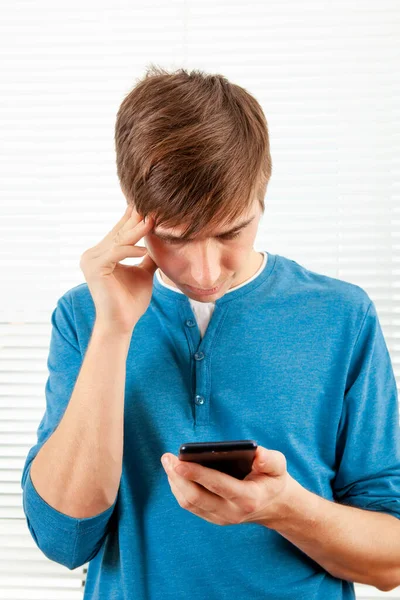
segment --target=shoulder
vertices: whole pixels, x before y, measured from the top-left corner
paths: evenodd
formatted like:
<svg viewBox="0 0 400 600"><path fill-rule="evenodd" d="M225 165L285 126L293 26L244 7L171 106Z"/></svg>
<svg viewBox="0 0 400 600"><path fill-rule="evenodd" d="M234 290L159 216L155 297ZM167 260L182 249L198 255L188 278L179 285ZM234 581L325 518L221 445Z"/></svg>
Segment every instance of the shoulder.
<svg viewBox="0 0 400 600"><path fill-rule="evenodd" d="M67 317L74 323L74 326L79 335L89 335L95 319L96 312L94 303L88 286L86 282L84 282L73 287L65 291L59 298L56 306L61 308L61 313L65 313Z"/></svg>
<svg viewBox="0 0 400 600"><path fill-rule="evenodd" d="M83 307L93 305L93 300L87 283L85 282L72 287L63 293L59 300L62 304L67 304L73 308L77 305L79 305Z"/></svg>
<svg viewBox="0 0 400 600"><path fill-rule="evenodd" d="M316 309L328 314L333 318L345 317L354 321L361 322L373 302L366 290L354 283L318 272L281 255L279 259L290 285L289 293L297 296L299 302L310 309Z"/></svg>

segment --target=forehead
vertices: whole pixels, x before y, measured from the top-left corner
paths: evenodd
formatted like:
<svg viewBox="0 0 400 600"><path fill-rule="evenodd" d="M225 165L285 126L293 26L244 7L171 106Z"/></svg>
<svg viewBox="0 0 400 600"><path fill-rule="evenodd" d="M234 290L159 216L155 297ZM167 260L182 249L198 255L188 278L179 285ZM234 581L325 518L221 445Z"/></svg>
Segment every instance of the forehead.
<svg viewBox="0 0 400 600"><path fill-rule="evenodd" d="M250 205L246 207L231 220L227 221L224 217L224 212L220 212L221 217L218 221L218 215L212 221L210 220L208 226L202 229L202 233L216 235L240 226L245 222L248 223L260 215L261 207L257 197L254 197ZM155 226L153 231L156 233L170 233L176 235L181 235L190 223L182 223L168 227L158 223L157 215L154 215L155 219Z"/></svg>

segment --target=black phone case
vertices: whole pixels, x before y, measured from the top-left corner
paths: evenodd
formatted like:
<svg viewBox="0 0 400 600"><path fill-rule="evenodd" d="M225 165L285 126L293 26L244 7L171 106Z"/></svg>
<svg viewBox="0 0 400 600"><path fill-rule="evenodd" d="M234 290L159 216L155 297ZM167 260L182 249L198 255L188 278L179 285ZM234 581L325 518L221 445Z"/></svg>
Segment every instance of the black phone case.
<svg viewBox="0 0 400 600"><path fill-rule="evenodd" d="M195 462L209 468L215 469L242 480L251 472L254 459L257 447L257 443L253 440L235 440L231 441L186 443L180 446L178 458L183 461Z"/></svg>

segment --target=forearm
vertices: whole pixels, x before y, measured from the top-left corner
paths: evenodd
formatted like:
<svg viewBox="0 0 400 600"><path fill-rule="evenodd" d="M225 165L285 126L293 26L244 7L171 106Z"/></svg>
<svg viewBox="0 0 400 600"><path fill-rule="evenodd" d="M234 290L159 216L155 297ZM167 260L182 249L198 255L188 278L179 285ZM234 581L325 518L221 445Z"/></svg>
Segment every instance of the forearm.
<svg viewBox="0 0 400 600"><path fill-rule="evenodd" d="M298 547L335 577L376 587L382 590L390 589L396 573L400 571L400 521L392 515L375 511L369 511L333 502L319 496L302 487L298 482L291 478L290 492L282 510L282 517L277 520L263 523L267 527L274 529Z"/></svg>
<svg viewBox="0 0 400 600"><path fill-rule="evenodd" d="M124 405L124 395L126 372L126 360L131 337L116 335L95 324L89 344L71 397L62 419L53 433L41 448L31 465L31 479L39 495L51 506L63 513L76 518L86 518L98 514L111 506L117 496L122 470Z"/></svg>

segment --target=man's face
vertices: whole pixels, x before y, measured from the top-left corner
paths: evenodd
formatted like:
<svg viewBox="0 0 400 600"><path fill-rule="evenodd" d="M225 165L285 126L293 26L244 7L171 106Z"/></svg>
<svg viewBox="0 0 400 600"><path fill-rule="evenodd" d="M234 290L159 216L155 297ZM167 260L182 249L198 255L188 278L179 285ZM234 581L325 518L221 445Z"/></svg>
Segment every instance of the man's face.
<svg viewBox="0 0 400 600"><path fill-rule="evenodd" d="M160 268L163 281L169 285L178 288L186 295L199 301L209 302L223 296L226 291L250 278L262 264L262 255L254 250L253 246L262 212L258 199L247 213L228 226L216 228L196 234L196 238L185 241L179 240L179 234L183 232L184 228L165 229L157 226L144 237L144 243L151 257ZM209 290L218 286L219 290L201 294L187 286ZM251 219L251 221L238 230L238 226ZM222 235L226 232L235 229L231 234ZM167 235L176 236L177 239L168 238Z"/></svg>

